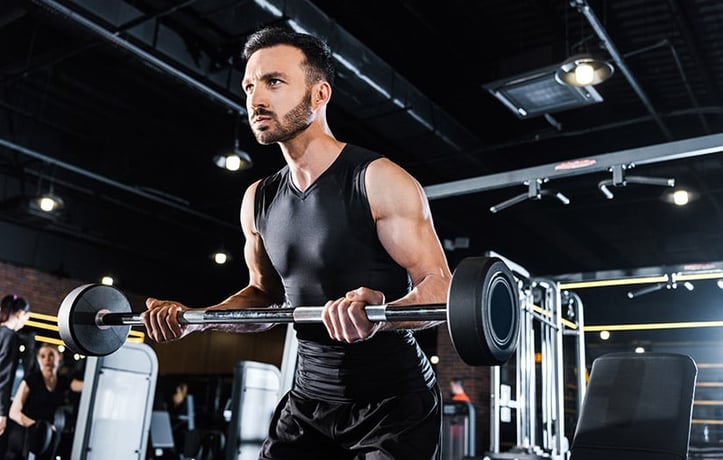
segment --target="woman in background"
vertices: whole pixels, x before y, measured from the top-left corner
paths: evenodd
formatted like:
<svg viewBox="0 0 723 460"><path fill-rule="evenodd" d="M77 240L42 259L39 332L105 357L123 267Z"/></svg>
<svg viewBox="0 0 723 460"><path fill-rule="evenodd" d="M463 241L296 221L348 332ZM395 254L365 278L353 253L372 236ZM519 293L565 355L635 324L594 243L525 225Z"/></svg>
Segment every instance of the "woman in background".
<svg viewBox="0 0 723 460"><path fill-rule="evenodd" d="M56 410L65 403L69 391L78 392L82 390L83 382L63 375L59 375L59 369L62 363L62 355L56 347L48 343L42 343L37 350L37 361L39 369L29 373L21 382L13 400L10 410L11 419L26 429L26 455L29 448L29 438L35 439L30 444L37 445L49 445L47 449L40 452L34 452L38 460L45 458L54 458L53 446L57 447L61 433L57 432L54 425Z"/></svg>
<svg viewBox="0 0 723 460"><path fill-rule="evenodd" d="M0 303L0 460L5 460L8 443L8 435L7 431L10 406L10 400L18 364L19 344L20 340L17 333L25 324L29 315L30 305L26 300L16 295L6 295Z"/></svg>

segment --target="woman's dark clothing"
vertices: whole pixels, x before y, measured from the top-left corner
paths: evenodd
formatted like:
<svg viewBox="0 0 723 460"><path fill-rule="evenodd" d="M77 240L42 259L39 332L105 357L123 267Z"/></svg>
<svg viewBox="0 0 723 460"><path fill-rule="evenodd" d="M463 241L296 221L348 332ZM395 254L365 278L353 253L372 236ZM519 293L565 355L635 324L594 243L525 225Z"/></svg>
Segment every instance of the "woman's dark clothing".
<svg viewBox="0 0 723 460"><path fill-rule="evenodd" d="M27 416L35 420L45 420L53 424L57 408L65 404L70 387L71 380L66 375L57 375L57 382L55 387L51 392L46 386L42 375L38 370L27 375L24 379L29 389L29 393L23 407L23 413Z"/></svg>
<svg viewBox="0 0 723 460"><path fill-rule="evenodd" d="M382 156L359 147L347 144L335 161L312 185L302 192L293 184L288 166L263 180L256 189L255 213L256 225L272 263L282 279L287 301L293 306L324 305L328 300L342 297L350 290L363 286L383 292L387 299L396 299L408 293L412 286L407 272L390 257L379 240L366 193L365 176L368 165ZM381 331L368 340L351 344L336 341L330 338L323 324L296 324L298 342L298 361L291 406L307 401L328 403L340 414L366 404L378 408L375 416L397 404L396 410L425 413L437 428L423 431L426 438L434 431L434 445L441 420L436 379L432 367L410 330ZM300 420L287 420L292 414L282 404L277 409L276 420L281 418L283 423L295 424ZM415 405L405 406L409 402L399 396L417 393ZM303 443L318 446L318 455L327 453L319 442ZM414 460L424 459L427 452L418 450ZM422 408L416 406L420 400L425 402ZM382 404L387 399L395 402Z"/></svg>
<svg viewBox="0 0 723 460"><path fill-rule="evenodd" d="M65 404L70 389L71 379L64 375L57 375L57 381L54 390L49 390L46 385L42 373L36 370L25 376L24 380L29 390L22 411L26 416L39 422L43 421L52 425L55 421L55 414L57 409ZM43 453L36 453L35 460L50 460L54 458L55 449L62 433L50 431L49 449ZM40 422L32 426L24 429L25 433L24 450L26 456L27 454L31 434L39 438L45 438L46 434L40 435L34 431L45 431L45 426Z"/></svg>
<svg viewBox="0 0 723 460"><path fill-rule="evenodd" d="M0 416L8 417L11 400L14 381L18 365L18 356L19 338L17 332L4 326L0 326ZM8 444L10 422L9 417L6 430L4 434L0 435L0 460L4 460Z"/></svg>

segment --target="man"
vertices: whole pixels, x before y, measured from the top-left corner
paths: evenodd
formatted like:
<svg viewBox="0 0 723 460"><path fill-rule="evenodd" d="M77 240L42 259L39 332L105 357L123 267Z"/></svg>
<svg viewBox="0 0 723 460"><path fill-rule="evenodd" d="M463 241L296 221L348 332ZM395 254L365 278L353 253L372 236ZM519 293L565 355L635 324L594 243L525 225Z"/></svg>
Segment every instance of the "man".
<svg viewBox="0 0 723 460"><path fill-rule="evenodd" d="M245 239L244 257L249 270L249 285L208 310L287 305L323 305L322 324L294 324L299 342L298 361L293 388L279 403L261 453L261 459L438 459L442 397L432 368L411 331L436 326L438 322L406 322L370 323L363 306L392 300L389 307L414 304L446 303L451 274L433 224L427 199L420 184L400 167L380 155L335 139L326 121L326 107L331 98L334 73L332 55L327 45L314 37L272 27L251 35L244 48L246 66L242 84L251 128L259 144L278 143L287 165L280 171L249 186L241 204L241 224ZM178 325L177 313L188 308L180 303L149 298L144 321L150 337L159 341L174 340L196 330L263 331L274 324L238 325Z"/></svg>
<svg viewBox="0 0 723 460"><path fill-rule="evenodd" d="M463 383L461 378L453 378L450 382L450 389L451 393L452 401L471 402L471 398L468 396L463 387Z"/></svg>

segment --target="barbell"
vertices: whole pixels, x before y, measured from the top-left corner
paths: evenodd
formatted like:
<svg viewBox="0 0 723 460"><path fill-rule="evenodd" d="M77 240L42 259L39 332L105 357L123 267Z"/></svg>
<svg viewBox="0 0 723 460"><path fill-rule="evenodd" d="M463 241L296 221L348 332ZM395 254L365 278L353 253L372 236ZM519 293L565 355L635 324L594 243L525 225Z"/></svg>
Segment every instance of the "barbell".
<svg viewBox="0 0 723 460"><path fill-rule="evenodd" d="M364 308L370 321L446 321L449 335L454 349L465 363L472 366L489 366L505 364L516 350L520 319L517 282L507 265L498 257L469 257L462 260L454 270L446 304L424 304L399 306L369 305ZM143 326L143 313L133 313L127 297L117 288L101 284L87 284L74 289L63 299L58 312L59 336L72 351L89 356L103 356L115 352L126 342L131 326ZM252 308L236 310L184 311L179 317L180 324L244 323L321 323L323 306L300 306L277 308Z"/></svg>

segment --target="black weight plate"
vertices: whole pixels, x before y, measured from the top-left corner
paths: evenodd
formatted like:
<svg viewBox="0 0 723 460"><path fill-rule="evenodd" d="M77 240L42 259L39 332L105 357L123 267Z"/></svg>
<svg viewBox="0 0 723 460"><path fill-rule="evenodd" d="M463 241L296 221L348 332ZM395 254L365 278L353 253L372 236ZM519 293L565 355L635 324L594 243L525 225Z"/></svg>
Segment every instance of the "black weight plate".
<svg viewBox="0 0 723 460"><path fill-rule="evenodd" d="M124 294L114 287L100 284L87 284L74 289L65 297L58 311L58 325L61 338L70 349L81 354L91 356L104 356L112 353L119 349L125 343L130 331L130 326L100 326L96 324L97 314L101 311L111 313L131 313L131 304Z"/></svg>
<svg viewBox="0 0 723 460"><path fill-rule="evenodd" d="M517 283L511 271L501 259L494 257L470 257L460 261L453 274L448 298L447 315L447 325L452 343L459 356L466 364L474 366L486 366L501 365L508 361L515 352L517 347L520 323L520 312Z"/></svg>

